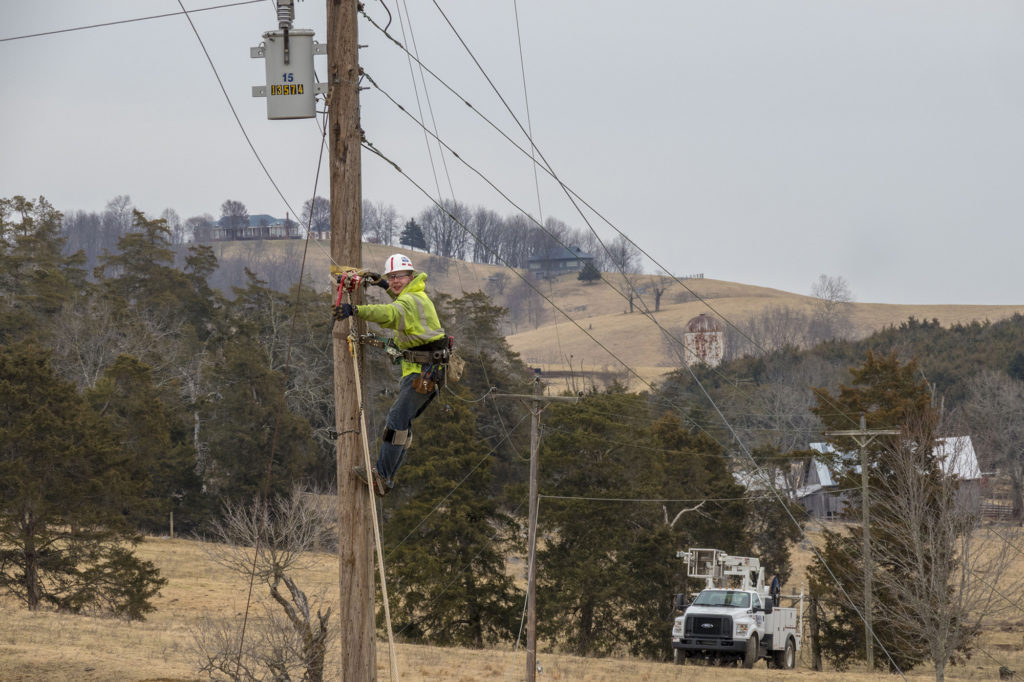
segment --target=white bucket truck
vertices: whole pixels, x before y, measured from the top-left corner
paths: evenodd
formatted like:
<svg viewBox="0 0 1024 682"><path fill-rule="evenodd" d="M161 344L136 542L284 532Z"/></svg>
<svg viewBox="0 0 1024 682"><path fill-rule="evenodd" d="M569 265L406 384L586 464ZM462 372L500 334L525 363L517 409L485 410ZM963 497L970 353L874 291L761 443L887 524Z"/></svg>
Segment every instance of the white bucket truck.
<svg viewBox="0 0 1024 682"><path fill-rule="evenodd" d="M760 658L765 658L769 667L792 669L801 644L802 611L799 607L781 608L777 607L778 593L771 595L764 583L764 571L757 558L731 556L720 550L710 549L690 549L676 554L687 563L687 577L706 579L705 587L688 606L685 593L676 596L676 608L685 612L675 619L672 634L673 657L677 664L703 662L718 665L734 665L740 662L744 668L751 668ZM803 597L799 595L790 598L800 605Z"/></svg>

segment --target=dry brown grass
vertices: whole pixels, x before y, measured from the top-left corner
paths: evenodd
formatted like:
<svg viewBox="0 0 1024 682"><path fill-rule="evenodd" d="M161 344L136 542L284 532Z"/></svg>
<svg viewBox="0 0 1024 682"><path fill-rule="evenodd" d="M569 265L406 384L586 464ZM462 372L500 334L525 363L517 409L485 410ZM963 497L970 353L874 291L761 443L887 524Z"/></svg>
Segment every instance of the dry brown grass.
<svg viewBox="0 0 1024 682"><path fill-rule="evenodd" d="M30 613L10 601L0 601L0 680L96 681L100 680L202 680L191 650L191 630L203 614L242 614L246 605L247 586L209 561L198 542L153 537L141 545L139 555L156 563L170 582L156 601L157 611L144 623L127 623L107 618L62 615L50 612ZM813 679L848 682L894 679L887 675L870 675L859 671L813 673L807 670L806 651L796 671L768 671L762 663L752 670L682 667L627 658L588 659L542 652L537 659L542 668L539 680L606 682L625 680L658 681ZM524 680L525 654L509 645L485 650L426 647L399 643L395 648L400 678L406 682L500 680ZM959 680L998 680L998 666L1003 663L1024 674L1024 613L1020 619L993 623L980 642L993 659L979 652L967 666L949 669L947 678ZM316 555L298 575L299 583L310 592L323 591L333 601L337 599L337 565L332 555ZM378 643L378 680L389 680L387 640ZM338 647L335 642L328 669L337 671ZM923 669L907 676L911 679L930 679L929 670ZM795 564L801 567L807 562L807 552L797 552ZM1024 559L1018 569L1024 572Z"/></svg>

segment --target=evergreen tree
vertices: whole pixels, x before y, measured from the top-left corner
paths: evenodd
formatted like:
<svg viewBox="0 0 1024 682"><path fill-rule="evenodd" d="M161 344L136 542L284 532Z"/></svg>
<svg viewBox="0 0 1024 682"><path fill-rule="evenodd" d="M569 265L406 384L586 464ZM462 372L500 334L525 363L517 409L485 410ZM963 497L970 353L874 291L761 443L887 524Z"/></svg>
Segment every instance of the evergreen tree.
<svg viewBox="0 0 1024 682"><path fill-rule="evenodd" d="M143 488L138 501L126 510L126 515L134 527L148 532L163 531L169 527L169 512L175 512L179 530L194 525L190 518L198 503L194 498L201 486L194 472L194 454L188 439L188 431L179 413L168 406L154 383L151 368L129 356L120 356L107 370L103 378L86 393L86 398L95 411L103 416L112 426L122 453L132 459L131 471Z"/></svg>
<svg viewBox="0 0 1024 682"><path fill-rule="evenodd" d="M601 279L601 273L593 263L592 261L586 261L583 267L577 277L578 280L590 285Z"/></svg>
<svg viewBox="0 0 1024 682"><path fill-rule="evenodd" d="M428 246L424 233L420 226L414 219L410 219L404 227L400 235L400 244L408 246L412 249L419 249L426 252Z"/></svg>
<svg viewBox="0 0 1024 682"><path fill-rule="evenodd" d="M50 367L46 353L28 344L0 347L0 447L0 586L34 610L48 604L65 611L108 610L133 620L153 610L150 600L165 582L151 563L135 558L130 549L137 541L125 512L137 505L147 477L132 459L121 452L109 425L82 400L74 386L59 379Z"/></svg>
<svg viewBox="0 0 1024 682"><path fill-rule="evenodd" d="M208 492L231 501L246 500L263 491L269 468L269 494L285 494L292 482L306 474L315 459L315 447L311 439L308 423L290 411L286 403L284 377L268 367L265 357L251 340L240 334L226 343L209 376L211 383L219 388L217 394L208 398L200 408L200 419L205 422L207 455L203 477Z"/></svg>
<svg viewBox="0 0 1024 682"><path fill-rule="evenodd" d="M476 399L494 390L512 393L529 392L532 379L531 373L518 355L511 349L502 332L501 325L507 313L505 308L494 305L487 295L479 291L454 299L446 295L433 296L442 323L448 334L454 337L456 352L466 364L458 385ZM528 434L518 432L512 427L527 418L528 412L524 406L507 402L500 404L489 400L474 403L478 435L485 439L495 448L496 464L494 482L489 494L500 495L503 487L509 483L525 481L525 475L519 454L529 447Z"/></svg>
<svg viewBox="0 0 1024 682"><path fill-rule="evenodd" d="M394 510L385 514L384 534L393 618L409 639L439 645L481 647L516 636L522 597L505 571L505 559L512 546L518 528L511 517L501 512L495 498L483 492L491 485L493 457L476 435L473 416L462 396L440 405L434 404L416 423L415 441L402 468L397 488L387 500L398 502Z"/></svg>
<svg viewBox="0 0 1024 682"><path fill-rule="evenodd" d="M61 215L41 196L35 203L19 195L9 199L0 199L0 343L31 338L47 343L59 329L60 312L69 301L74 301L84 287L85 273L80 269L85 257L80 253L65 257L62 252L65 241L61 232Z"/></svg>
<svg viewBox="0 0 1024 682"><path fill-rule="evenodd" d="M537 532L550 539L538 552L538 588L544 634L578 655L603 655L623 646L640 655L662 658L668 653L672 596L683 586L684 567L674 556L680 548L707 542L732 553L748 546L745 534L747 511L742 488L733 481L721 456L721 448L706 435L687 432L673 415L652 423L645 397L613 389L606 394L592 395L574 406L553 406L548 412L541 452L540 494L568 498L545 500ZM675 502L643 502L651 499Z"/></svg>

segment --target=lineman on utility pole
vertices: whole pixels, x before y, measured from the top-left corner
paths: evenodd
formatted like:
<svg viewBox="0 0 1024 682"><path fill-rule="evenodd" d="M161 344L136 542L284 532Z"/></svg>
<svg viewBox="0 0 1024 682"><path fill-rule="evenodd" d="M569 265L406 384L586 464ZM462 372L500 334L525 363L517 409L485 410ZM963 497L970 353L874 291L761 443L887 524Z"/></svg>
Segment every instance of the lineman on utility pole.
<svg viewBox="0 0 1024 682"><path fill-rule="evenodd" d="M393 489L396 475L412 442L411 424L426 408L434 398L443 384L453 341L446 335L440 324L435 308L425 290L426 272L416 273L411 259L402 254L394 254L385 261L383 275L365 273L362 281L383 288L392 299L391 303L374 305L341 303L334 307L335 320L343 320L351 316L370 321L396 332L393 344L368 335L361 338L361 342L384 346L402 366L402 375L396 400L388 413L378 458L370 473L374 491L380 497ZM366 482L367 474L364 466L356 466L352 471Z"/></svg>

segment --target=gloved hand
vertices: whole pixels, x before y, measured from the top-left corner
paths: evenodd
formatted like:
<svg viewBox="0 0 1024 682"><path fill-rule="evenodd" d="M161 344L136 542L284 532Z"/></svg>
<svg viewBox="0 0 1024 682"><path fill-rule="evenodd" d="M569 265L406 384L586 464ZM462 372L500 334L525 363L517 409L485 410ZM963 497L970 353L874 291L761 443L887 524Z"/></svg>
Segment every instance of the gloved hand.
<svg viewBox="0 0 1024 682"><path fill-rule="evenodd" d="M343 303L333 308L333 315L334 319L340 321L357 314L357 306L354 306L348 303Z"/></svg>
<svg viewBox="0 0 1024 682"><path fill-rule="evenodd" d="M364 277L364 281L365 281L372 285L380 287L386 290L390 287L388 283L379 273L368 272Z"/></svg>

